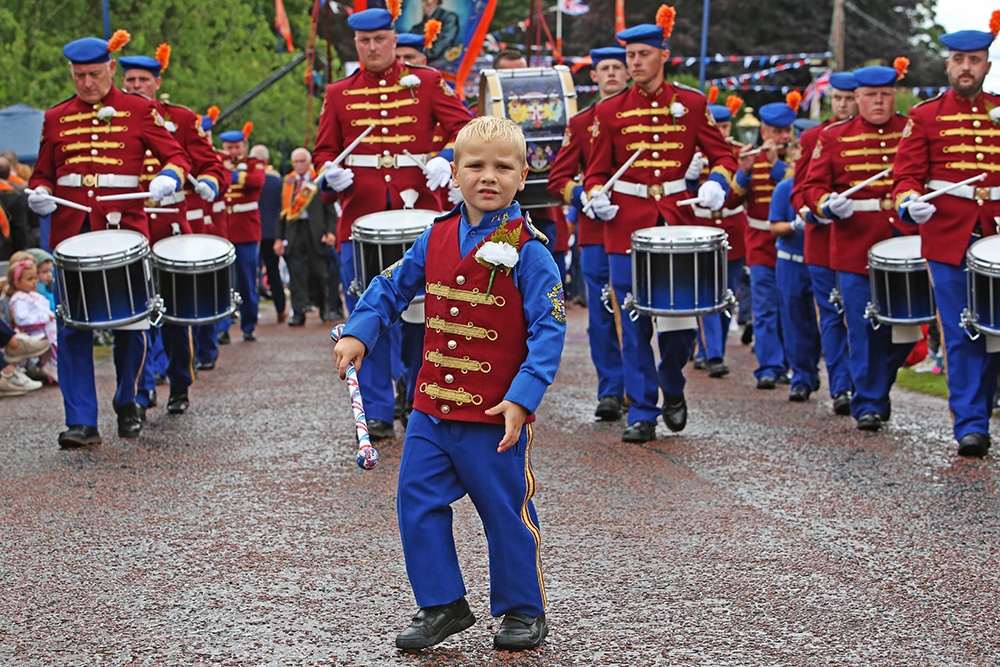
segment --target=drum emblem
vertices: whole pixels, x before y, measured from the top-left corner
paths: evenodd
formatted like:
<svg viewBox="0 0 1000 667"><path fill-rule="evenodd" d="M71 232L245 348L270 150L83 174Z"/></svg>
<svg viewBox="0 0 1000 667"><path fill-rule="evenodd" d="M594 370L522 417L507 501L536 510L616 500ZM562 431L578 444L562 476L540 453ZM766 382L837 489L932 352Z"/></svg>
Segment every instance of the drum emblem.
<svg viewBox="0 0 1000 667"><path fill-rule="evenodd" d="M561 123L564 113L563 103L561 99L547 97L511 99L508 103L507 114L509 118L525 128L539 129L553 126Z"/></svg>
<svg viewBox="0 0 1000 667"><path fill-rule="evenodd" d="M550 168L551 162L555 157L555 153L551 146L530 143L528 146L528 164L531 171L536 172L544 171Z"/></svg>

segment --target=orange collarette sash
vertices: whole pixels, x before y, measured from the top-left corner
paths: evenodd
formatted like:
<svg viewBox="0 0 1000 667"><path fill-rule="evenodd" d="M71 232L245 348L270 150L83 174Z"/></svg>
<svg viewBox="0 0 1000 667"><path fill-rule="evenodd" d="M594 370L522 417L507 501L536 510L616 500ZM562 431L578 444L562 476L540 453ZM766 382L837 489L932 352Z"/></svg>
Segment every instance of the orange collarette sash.
<svg viewBox="0 0 1000 667"><path fill-rule="evenodd" d="M282 193L282 207L281 216L288 221L298 220L309 205L319 190L318 186L312 182L305 182L296 190L297 175L293 173L285 177ZM311 168L310 173L314 180L316 175L315 170Z"/></svg>

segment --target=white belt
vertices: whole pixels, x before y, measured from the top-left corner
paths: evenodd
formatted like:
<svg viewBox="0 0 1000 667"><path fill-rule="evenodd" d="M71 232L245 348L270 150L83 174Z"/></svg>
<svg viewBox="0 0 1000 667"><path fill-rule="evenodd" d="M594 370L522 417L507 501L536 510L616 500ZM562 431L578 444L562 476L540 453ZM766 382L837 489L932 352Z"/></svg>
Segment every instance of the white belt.
<svg viewBox="0 0 1000 667"><path fill-rule="evenodd" d="M655 184L648 186L642 184L626 182L620 180L615 182L612 187L612 191L644 198L653 197L657 199L663 196L667 196L687 191L687 185L684 179Z"/></svg>
<svg viewBox="0 0 1000 667"><path fill-rule="evenodd" d="M853 212L876 212L891 209L893 205L890 199L880 198L872 198L868 199L857 199L851 200L852 208Z"/></svg>
<svg viewBox="0 0 1000 667"><path fill-rule="evenodd" d="M252 202L248 203L235 204L231 207L230 212L235 213L240 213L250 211L257 210L259 206L259 202Z"/></svg>
<svg viewBox="0 0 1000 667"><path fill-rule="evenodd" d="M429 158L427 154L393 155L355 155L351 154L345 160L345 164L349 166L377 168L375 169L388 168L417 167L425 165Z"/></svg>
<svg viewBox="0 0 1000 667"><path fill-rule="evenodd" d="M792 254L780 249L779 248L776 252L779 259L789 260L798 263L804 263L804 256L799 254Z"/></svg>
<svg viewBox="0 0 1000 667"><path fill-rule="evenodd" d="M174 193L170 195L159 201L159 205L164 205L176 204L181 202L185 200L185 195L183 190Z"/></svg>
<svg viewBox="0 0 1000 667"><path fill-rule="evenodd" d="M213 203L212 208L212 213L219 213L224 211L226 207L225 200L220 200Z"/></svg>
<svg viewBox="0 0 1000 667"><path fill-rule="evenodd" d="M969 185L963 185L949 191L947 194L967 199L977 199L993 201L1000 200L1000 187L976 187ZM927 182L927 187L931 190L938 190L953 186L952 182L934 179Z"/></svg>
<svg viewBox="0 0 1000 667"><path fill-rule="evenodd" d="M201 209L188 209L186 213L186 219L189 221L198 220L204 217L204 211Z"/></svg>
<svg viewBox="0 0 1000 667"><path fill-rule="evenodd" d="M748 216L749 226L754 229L765 231L770 231L770 222L767 220L763 220Z"/></svg>
<svg viewBox="0 0 1000 667"><path fill-rule="evenodd" d="M741 213L746 209L741 205L736 208L732 209L725 208L720 211L715 211L699 206L694 206L693 209L696 217L703 219L709 219L724 218Z"/></svg>
<svg viewBox="0 0 1000 667"><path fill-rule="evenodd" d="M66 174L57 178L56 183L61 186L68 187L85 187L134 188L139 185L139 177L132 175L100 174Z"/></svg>

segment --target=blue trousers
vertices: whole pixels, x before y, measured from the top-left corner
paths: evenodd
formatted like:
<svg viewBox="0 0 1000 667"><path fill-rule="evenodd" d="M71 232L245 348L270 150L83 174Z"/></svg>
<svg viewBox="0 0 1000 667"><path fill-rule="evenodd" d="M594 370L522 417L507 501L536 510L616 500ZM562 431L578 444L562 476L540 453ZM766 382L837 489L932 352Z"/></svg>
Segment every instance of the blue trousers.
<svg viewBox="0 0 1000 667"><path fill-rule="evenodd" d="M602 245L587 245L580 248L581 269L586 291L586 299L588 314L588 334L591 358L597 373L597 397L612 396L624 398L624 385L621 353L614 313L608 311L601 299L602 292L609 283L609 269L608 256Z"/></svg>
<svg viewBox="0 0 1000 667"><path fill-rule="evenodd" d="M652 317L639 315L634 322L623 309L621 320L622 342L622 360L625 392L630 401L628 422L632 423L639 420L656 422L660 410L657 405L660 387L666 397L675 397L683 395L686 380L683 374L683 369L688 360L696 338L696 329L657 333L661 361L657 367L651 345L654 329ZM611 281L616 300L621 303L626 293L632 292L631 256L622 254L608 254Z"/></svg>
<svg viewBox="0 0 1000 667"><path fill-rule="evenodd" d="M733 317L729 310L724 310L716 314L703 316L698 318L698 349L697 358L705 358L711 360L724 358L730 323ZM740 281L743 273L744 259L727 260L727 288L733 293L734 297L738 295Z"/></svg>
<svg viewBox="0 0 1000 667"><path fill-rule="evenodd" d="M194 372L192 362L194 350L194 344L190 327L165 322L160 329L153 327L149 330L147 355L148 359L152 351L159 349L166 363L160 372L166 375L169 381L170 391L175 392L188 388L193 382ZM154 370L148 362L144 366L140 379L137 401L140 405L148 407L148 400L151 391L155 390Z"/></svg>
<svg viewBox="0 0 1000 667"><path fill-rule="evenodd" d="M814 392L819 386L818 366L821 350L820 336L817 321L812 285L807 266L803 263L779 258L776 267L776 279L781 319L782 335L785 355L793 372L792 381L792 388L802 387Z"/></svg>
<svg viewBox="0 0 1000 667"><path fill-rule="evenodd" d="M986 353L986 335L981 335L975 340L971 340L964 329L959 326L961 312L968 304L966 264L965 259L958 267L932 261L928 261L934 295L938 311L938 322L944 346L949 397L949 406L953 416L953 432L956 440L973 433L984 435L989 435L989 424L1000 365L1000 353Z"/></svg>
<svg viewBox="0 0 1000 667"><path fill-rule="evenodd" d="M241 296L242 302L239 308L240 316L240 324L242 332L253 332L258 319L258 313L259 297L257 287L257 274L259 259L259 246L257 242L235 243L236 257L234 266L237 290ZM225 321L227 329L229 320Z"/></svg>
<svg viewBox="0 0 1000 667"><path fill-rule="evenodd" d="M750 265L753 323L753 348L758 361L758 368L753 372L757 379L767 376L777 377L788 371L783 347L775 269L762 265Z"/></svg>
<svg viewBox="0 0 1000 667"><path fill-rule="evenodd" d="M504 425L434 420L416 409L410 417L400 463L397 499L398 522L407 572L417 604L421 608L451 603L466 594L453 535L451 504L468 494L482 521L488 543L490 574L491 614L496 617L513 611L535 617L544 611L545 597L541 568L539 526L532 500L536 484L530 464L532 425L523 426L518 444L502 453L496 451L504 432Z"/></svg>
<svg viewBox="0 0 1000 667"><path fill-rule="evenodd" d="M67 327L60 321L57 332L59 351L57 359L60 389L62 393L67 426L76 425L98 427L98 407L94 368L94 335L92 330ZM123 406L135 402L138 384L145 358L147 332L142 330L114 330L113 360L115 365L117 386L113 401L115 405Z"/></svg>
<svg viewBox="0 0 1000 667"><path fill-rule="evenodd" d="M889 415L889 394L898 370L902 366L915 343L891 343L891 326L883 325L877 330L872 327L870 320L864 317L866 306L871 300L870 280L868 276L845 272L836 272L844 303L844 315L848 332L849 364L854 390L851 406L852 416L856 419L866 414L877 413L884 419Z"/></svg>
<svg viewBox="0 0 1000 667"><path fill-rule="evenodd" d="M211 362L216 360L218 356L218 344L217 340L218 324L212 324L200 325L192 327L192 332L195 348L195 355L194 357L196 362ZM227 317L224 321L227 328L232 319Z"/></svg>
<svg viewBox="0 0 1000 667"><path fill-rule="evenodd" d="M808 265L816 305L819 315L819 326L822 350L826 365L829 383L830 397L844 391L853 391L853 387L848 360L847 330L843 315L829 300L830 293L837 285L837 273L831 269L826 267Z"/></svg>

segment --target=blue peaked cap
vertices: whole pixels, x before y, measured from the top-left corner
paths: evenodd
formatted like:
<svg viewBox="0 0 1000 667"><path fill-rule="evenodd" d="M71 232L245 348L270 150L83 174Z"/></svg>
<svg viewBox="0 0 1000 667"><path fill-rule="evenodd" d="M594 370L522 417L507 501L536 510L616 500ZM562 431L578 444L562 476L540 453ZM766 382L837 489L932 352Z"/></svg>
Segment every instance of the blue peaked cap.
<svg viewBox="0 0 1000 667"><path fill-rule="evenodd" d="M851 72L837 72L830 75L829 80L831 87L837 90L846 91L852 91L856 89L858 84Z"/></svg>
<svg viewBox="0 0 1000 667"><path fill-rule="evenodd" d="M645 44L661 49L665 49L669 48L669 40L665 38L661 27L655 24L640 24L635 26L621 31L616 34L616 37L627 44L634 44L638 43Z"/></svg>
<svg viewBox="0 0 1000 667"><path fill-rule="evenodd" d="M357 31L391 30L393 22L392 16L388 10L378 8L374 8L357 12L348 17L348 23L351 28Z"/></svg>
<svg viewBox="0 0 1000 667"><path fill-rule="evenodd" d="M853 75L859 87L876 87L895 86L898 77L898 73L895 68L884 66L867 66L853 71Z"/></svg>
<svg viewBox="0 0 1000 667"><path fill-rule="evenodd" d="M774 102L763 105L758 112L761 122L776 128L787 127L793 125L797 114L789 105L783 102Z"/></svg>
<svg viewBox="0 0 1000 667"><path fill-rule="evenodd" d="M988 51L995 38L992 32L973 30L965 30L944 34L940 36L939 41L951 51L958 51L967 52L983 50Z"/></svg>
<svg viewBox="0 0 1000 667"><path fill-rule="evenodd" d="M221 133L219 137L221 141L234 143L247 140L241 130L231 130Z"/></svg>
<svg viewBox="0 0 1000 667"><path fill-rule="evenodd" d="M94 37L86 37L69 42L63 46L63 54L74 64L94 64L107 62L111 59L107 40Z"/></svg>
<svg viewBox="0 0 1000 667"><path fill-rule="evenodd" d="M142 69L150 72L155 76L159 76L162 66L160 62L153 57L141 56L124 56L118 59L119 63L125 71L132 69Z"/></svg>
<svg viewBox="0 0 1000 667"><path fill-rule="evenodd" d="M709 110L713 118L717 122L730 122L732 119L732 112L727 106L714 104L712 105L708 105Z"/></svg>
<svg viewBox="0 0 1000 667"><path fill-rule="evenodd" d="M613 59L625 63L626 61L626 49L619 47L603 47L590 50L589 54L591 59L591 63L592 67L597 65L601 60Z"/></svg>
<svg viewBox="0 0 1000 667"><path fill-rule="evenodd" d="M399 33L397 36L397 46L410 47L422 52L424 51L424 44L425 40L423 34L411 33Z"/></svg>

